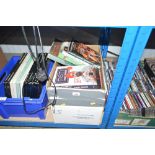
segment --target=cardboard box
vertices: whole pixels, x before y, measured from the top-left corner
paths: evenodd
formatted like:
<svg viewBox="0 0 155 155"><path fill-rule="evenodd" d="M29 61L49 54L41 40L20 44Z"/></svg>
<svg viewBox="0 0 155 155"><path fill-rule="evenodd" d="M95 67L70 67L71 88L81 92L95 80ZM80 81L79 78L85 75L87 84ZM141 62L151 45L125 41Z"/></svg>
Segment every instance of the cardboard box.
<svg viewBox="0 0 155 155"><path fill-rule="evenodd" d="M57 123L77 124L93 125L97 125L101 124L102 119L103 115L103 106L98 107L84 106L68 106L67 104L65 105L57 105L53 108L52 109L54 122Z"/></svg>
<svg viewBox="0 0 155 155"><path fill-rule="evenodd" d="M102 80L103 80L101 84L105 86L100 89L96 90L97 89L85 89L65 88L57 87L57 102L55 106L52 109L54 121L56 123L80 124L94 125L98 125L101 123L103 115L104 107L105 102L107 94L106 77L104 76L103 75L105 75L104 70L103 61L101 61L101 69L102 73L101 73L103 77ZM53 101L54 89L54 87L51 87L51 84L49 80L47 83L47 92L49 100L51 103ZM55 63L51 72L50 76L51 80L55 72L56 67L60 64L56 63ZM99 47L95 46L94 48L100 52Z"/></svg>

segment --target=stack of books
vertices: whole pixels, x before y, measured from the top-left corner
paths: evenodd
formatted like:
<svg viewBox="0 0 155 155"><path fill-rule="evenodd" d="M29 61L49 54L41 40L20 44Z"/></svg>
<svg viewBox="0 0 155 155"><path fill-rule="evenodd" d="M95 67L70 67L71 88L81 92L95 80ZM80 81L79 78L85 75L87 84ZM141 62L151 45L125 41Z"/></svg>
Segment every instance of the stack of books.
<svg viewBox="0 0 155 155"><path fill-rule="evenodd" d="M5 96L9 98L20 98L24 97L37 98L39 97L42 90L43 83L39 82L37 78L37 66L36 62L34 62L30 54L24 53L21 58L16 64L10 73L7 77L4 82ZM40 55L39 53L39 63L42 68L43 68L42 57L41 53ZM47 63L47 54L48 53L44 54L46 65Z"/></svg>
<svg viewBox="0 0 155 155"><path fill-rule="evenodd" d="M98 67L101 65L101 57L100 53L99 53L93 49L89 46L83 43L73 42L63 42L56 40L52 43L52 45L50 51L49 55L48 53L48 58L53 60L61 64L66 65L73 65L77 66L82 65L92 65Z"/></svg>
<svg viewBox="0 0 155 155"><path fill-rule="evenodd" d="M58 40L55 40L52 44L50 51L48 55L48 58L60 64L56 67L55 72L52 78L53 78L53 83L54 81L56 87L68 88L85 89L98 89L105 88L104 78L105 78L104 72L104 68L101 69L102 61L101 54L97 48L95 50L94 46L83 44L85 43L74 42L76 41L68 42L62 42ZM64 65L62 66L59 65Z"/></svg>

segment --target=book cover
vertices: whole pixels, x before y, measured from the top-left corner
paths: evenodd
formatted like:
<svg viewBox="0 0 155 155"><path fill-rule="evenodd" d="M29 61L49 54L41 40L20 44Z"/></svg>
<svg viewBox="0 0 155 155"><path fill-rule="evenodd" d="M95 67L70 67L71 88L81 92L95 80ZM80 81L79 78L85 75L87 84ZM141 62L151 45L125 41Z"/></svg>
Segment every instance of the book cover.
<svg viewBox="0 0 155 155"><path fill-rule="evenodd" d="M100 53L97 52L89 47L85 44L84 43L72 42L70 48L70 53L74 55L75 57L77 54L77 58L79 56L84 59L94 64L99 65L100 65L101 61L101 57Z"/></svg>
<svg viewBox="0 0 155 155"><path fill-rule="evenodd" d="M95 67L89 66L58 66L56 69L53 79L54 82L56 86L64 87L79 88L91 88L93 89L102 87L101 86L99 69Z"/></svg>

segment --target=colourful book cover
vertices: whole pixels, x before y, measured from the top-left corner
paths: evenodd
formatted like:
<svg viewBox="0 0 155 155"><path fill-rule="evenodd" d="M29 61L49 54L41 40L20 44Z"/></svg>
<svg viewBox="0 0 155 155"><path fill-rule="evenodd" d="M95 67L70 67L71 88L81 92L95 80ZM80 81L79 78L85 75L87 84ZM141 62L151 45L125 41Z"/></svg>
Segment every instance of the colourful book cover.
<svg viewBox="0 0 155 155"><path fill-rule="evenodd" d="M101 88L100 73L99 68L94 67L90 66L58 66L56 69L53 79L54 82L56 86L64 87L79 88L88 88L93 89L97 88Z"/></svg>
<svg viewBox="0 0 155 155"><path fill-rule="evenodd" d="M71 54L74 53L74 55L80 56L82 58L94 64L99 65L100 65L101 61L101 57L100 53L99 53L96 51L90 48L90 47L83 43L73 42L72 41L70 48L70 52Z"/></svg>

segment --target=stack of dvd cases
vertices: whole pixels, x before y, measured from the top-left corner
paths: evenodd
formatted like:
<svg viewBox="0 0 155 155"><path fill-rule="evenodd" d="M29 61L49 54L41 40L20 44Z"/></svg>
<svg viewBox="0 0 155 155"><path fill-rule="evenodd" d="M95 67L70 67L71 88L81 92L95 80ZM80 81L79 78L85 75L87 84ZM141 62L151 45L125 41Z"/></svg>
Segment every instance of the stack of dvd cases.
<svg viewBox="0 0 155 155"><path fill-rule="evenodd" d="M130 86L123 102L123 104L121 110L133 115L138 116L155 117L155 88L147 74L143 62L140 62L135 73L130 85ZM108 61L106 62L105 62L107 78L109 82L107 84L109 89L111 86L111 82L113 78L114 72L115 72L116 62Z"/></svg>
<svg viewBox="0 0 155 155"><path fill-rule="evenodd" d="M16 64L4 82L5 92L5 96L9 98L20 98L24 97L37 98L39 97L42 89L42 83L39 82L36 76L37 74L37 63L33 61L33 60L30 54L28 54L24 53L21 58ZM41 67L43 67L42 59L42 55L40 53L38 59L38 60ZM47 62L47 54L44 54L45 60L46 64Z"/></svg>

